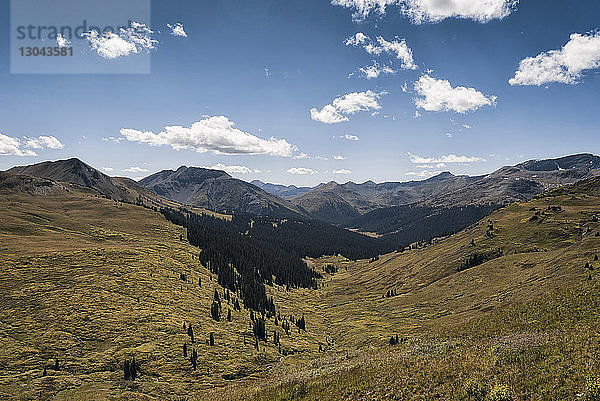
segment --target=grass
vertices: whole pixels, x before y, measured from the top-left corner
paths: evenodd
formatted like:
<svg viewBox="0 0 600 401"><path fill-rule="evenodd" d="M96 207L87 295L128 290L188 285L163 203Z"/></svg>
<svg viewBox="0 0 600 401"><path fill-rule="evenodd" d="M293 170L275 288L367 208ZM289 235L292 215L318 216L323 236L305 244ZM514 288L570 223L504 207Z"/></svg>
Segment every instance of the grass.
<svg viewBox="0 0 600 401"><path fill-rule="evenodd" d="M233 322L213 322L209 313L216 282L197 261L198 250L178 238L186 233L151 210L113 202L79 190L48 197L3 193L0 197L0 252L3 262L0 278L0 398L84 400L108 399L403 400L564 400L591 399L600 370L598 261L593 258L600 250L600 200L599 185L588 185L559 190L527 203L511 205L459 233L420 248L381 256L377 261L352 262L334 256L309 261L321 273L329 263L337 265L337 274L324 273L317 290L269 288L281 315L306 316L307 332L293 330L288 337L270 319L267 332L280 331L283 349L294 353L284 357L272 343L255 350L250 339L252 330L247 310L233 313ZM184 321L194 324L199 369L194 372L181 353L184 341L191 345L182 327ZM142 370L135 382L122 381L121 362L134 354ZM473 255L499 250L503 254L459 272L461 265ZM216 347L204 343L211 331L215 333ZM389 346L390 335L401 338L399 345ZM58 372L50 368L58 356L62 367ZM387 290L395 290L396 296L385 297ZM179 280L184 272L190 282ZM589 262L595 270L584 269Z"/></svg>

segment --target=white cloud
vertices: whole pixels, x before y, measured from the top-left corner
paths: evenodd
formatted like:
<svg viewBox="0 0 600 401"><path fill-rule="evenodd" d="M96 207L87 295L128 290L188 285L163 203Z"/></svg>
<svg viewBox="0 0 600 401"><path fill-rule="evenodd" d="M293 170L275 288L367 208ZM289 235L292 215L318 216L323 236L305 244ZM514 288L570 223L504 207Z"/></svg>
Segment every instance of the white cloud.
<svg viewBox="0 0 600 401"><path fill-rule="evenodd" d="M114 168L110 167L101 167L101 169L107 172L111 172L114 171Z"/></svg>
<svg viewBox="0 0 600 401"><path fill-rule="evenodd" d="M123 172L134 173L144 173L149 171L147 169L136 166L133 166L122 170Z"/></svg>
<svg viewBox="0 0 600 401"><path fill-rule="evenodd" d="M399 0L332 0L330 4L341 6L347 8L352 8L356 10L352 15L353 19L358 20L364 20L367 16L373 12L376 12L382 15L385 14L386 5L387 6L395 3Z"/></svg>
<svg viewBox="0 0 600 401"><path fill-rule="evenodd" d="M121 28L117 34L109 31L101 35L98 31L92 30L83 35L88 41L92 49L96 51L101 57L108 59L115 59L133 54L136 54L143 50L149 50L154 49L158 41L152 38L153 31L144 24L132 22L130 27L125 29Z"/></svg>
<svg viewBox="0 0 600 401"><path fill-rule="evenodd" d="M299 154L294 156L294 159L309 159L310 157L309 155L303 152Z"/></svg>
<svg viewBox="0 0 600 401"><path fill-rule="evenodd" d="M102 137L101 140L105 142L110 142L119 143L124 139L120 137L119 138L111 136L107 137Z"/></svg>
<svg viewBox="0 0 600 401"><path fill-rule="evenodd" d="M347 158L343 156L339 155L334 155L333 158L335 160L346 160Z"/></svg>
<svg viewBox="0 0 600 401"><path fill-rule="evenodd" d="M509 79L510 85L534 85L538 86L554 82L569 84L576 84L582 76L583 71L600 68L600 32L585 34L574 33L570 36L570 40L559 50L552 50L547 52L541 53L535 57L528 57L521 61L518 69L513 77Z"/></svg>
<svg viewBox="0 0 600 401"><path fill-rule="evenodd" d="M373 59L373 64L369 66L359 68L358 71L362 73L367 79L374 79L378 78L382 74L394 74L397 72L387 65L382 67Z"/></svg>
<svg viewBox="0 0 600 401"><path fill-rule="evenodd" d="M409 176L427 177L431 177L439 174L443 172L444 171L433 171L423 170L419 172L407 172L406 175Z"/></svg>
<svg viewBox="0 0 600 401"><path fill-rule="evenodd" d="M45 148L52 149L61 149L65 147L56 137L52 136L40 136L37 138L29 138L25 137L25 147L33 149L41 149Z"/></svg>
<svg viewBox="0 0 600 401"><path fill-rule="evenodd" d="M452 138L453 136L453 134L451 133L447 133L445 134L448 138Z"/></svg>
<svg viewBox="0 0 600 401"><path fill-rule="evenodd" d="M23 149L22 147L21 140L17 138L7 136L0 133L0 154L5 156L9 155L16 156L38 156L35 152L29 149Z"/></svg>
<svg viewBox="0 0 600 401"><path fill-rule="evenodd" d="M182 24L178 22L177 23L172 25L167 23L167 27L171 29L171 34L175 36L186 37L188 37L187 33L186 33Z"/></svg>
<svg viewBox="0 0 600 401"><path fill-rule="evenodd" d="M418 69L414 62L412 49L407 46L406 40L397 36L392 41L388 41L379 35L376 39L376 42L372 41L368 36L360 32L359 32L346 40L345 43L348 46L357 46L361 45L369 54L379 56L384 53L391 54L397 59L401 61L401 69Z"/></svg>
<svg viewBox="0 0 600 401"><path fill-rule="evenodd" d="M252 169L248 167L244 166L232 165L226 165L222 163L219 163L213 166L208 167L204 167L208 169L219 170L225 171L230 174L243 174L260 173L261 171L257 169Z"/></svg>
<svg viewBox="0 0 600 401"><path fill-rule="evenodd" d="M348 116L360 111L364 111L377 110L382 109L377 100L385 93L376 93L368 90L364 92L353 92L337 98L333 100L332 104L325 105L320 111L316 108L310 109L310 115L313 120L330 124L348 121Z"/></svg>
<svg viewBox="0 0 600 401"><path fill-rule="evenodd" d="M370 40L368 36L361 32L357 32L354 36L352 36L349 38L344 42L346 46L358 46L363 44L369 40Z"/></svg>
<svg viewBox="0 0 600 401"><path fill-rule="evenodd" d="M318 173L317 171L309 168L300 167L298 168L291 168L287 170L288 173L298 175L313 175Z"/></svg>
<svg viewBox="0 0 600 401"><path fill-rule="evenodd" d="M213 116L194 123L190 127L174 126L166 126L162 132L157 134L150 132L124 128L120 132L128 141L145 143L151 146L169 146L176 150L190 149L200 153L210 151L219 154L263 154L277 156L290 156L296 148L284 139L277 139L272 137L268 140L257 137L233 127L234 123L224 116Z"/></svg>
<svg viewBox="0 0 600 401"><path fill-rule="evenodd" d="M415 99L416 106L427 111L453 111L459 113L465 113L469 111L473 111L483 106L490 105L495 105L497 96L487 96L473 88L469 88L460 86L456 87L452 87L449 81L445 80L432 78L428 75L422 75L414 84L415 92L419 97Z"/></svg>
<svg viewBox="0 0 600 401"><path fill-rule="evenodd" d="M354 9L353 18L357 20L363 20L372 13L385 14L387 5L397 5L400 9L401 13L411 18L413 22L418 24L426 22L438 22L450 17L469 19L484 23L494 19L501 19L509 15L517 4L519 0L332 0L332 4Z"/></svg>
<svg viewBox="0 0 600 401"><path fill-rule="evenodd" d="M334 174L341 174L345 175L353 173L351 171L351 170L346 169L342 169L336 170L335 169L331 172Z"/></svg>
<svg viewBox="0 0 600 401"><path fill-rule="evenodd" d="M65 38L63 36L61 33L57 33L57 38L56 36L57 43L60 48L65 48L70 46L71 44L71 42Z"/></svg>
<svg viewBox="0 0 600 401"><path fill-rule="evenodd" d="M426 22L438 22L448 18L472 19L481 23L485 23L495 19L502 19L511 13L519 0L411 0L399 0L398 2L402 13L410 17L414 23L420 24Z"/></svg>
<svg viewBox="0 0 600 401"><path fill-rule="evenodd" d="M390 41L385 40L383 37L379 36L377 39L378 45L369 44L364 47L367 52L375 55L379 55L383 52L394 55L397 59L401 60L401 67L404 69L417 69L417 67L414 63L412 50L406 45L406 40L396 36L394 40Z"/></svg>
<svg viewBox="0 0 600 401"><path fill-rule="evenodd" d="M342 136L340 136L340 138L353 141L359 141L359 137L354 135L346 134Z"/></svg>
<svg viewBox="0 0 600 401"><path fill-rule="evenodd" d="M40 149L62 149L64 146L55 136L40 136L36 138L23 137L23 138L10 137L0 133L0 155L25 156L37 156L37 153L33 149L39 150Z"/></svg>
<svg viewBox="0 0 600 401"><path fill-rule="evenodd" d="M459 156L454 154L450 154L442 156L437 158L431 157L422 157L414 154L408 153L410 161L415 164L443 163L459 163L482 162L486 160L479 157L463 156ZM438 164L437 166L438 168L445 167L445 165Z"/></svg>

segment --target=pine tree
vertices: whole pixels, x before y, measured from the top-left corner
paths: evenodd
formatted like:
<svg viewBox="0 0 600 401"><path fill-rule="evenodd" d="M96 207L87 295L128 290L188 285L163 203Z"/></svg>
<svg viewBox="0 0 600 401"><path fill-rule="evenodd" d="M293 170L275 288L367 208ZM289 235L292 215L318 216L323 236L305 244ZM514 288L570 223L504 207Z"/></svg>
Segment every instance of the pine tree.
<svg viewBox="0 0 600 401"><path fill-rule="evenodd" d="M193 329L191 324L189 324L188 329L188 335L190 338L190 340L193 344L194 342L194 334Z"/></svg>
<svg viewBox="0 0 600 401"><path fill-rule="evenodd" d="M136 380L135 379L137 375L137 366L135 361L135 357L133 357L132 360L130 368L131 369L131 373L130 375L132 380Z"/></svg>
<svg viewBox="0 0 600 401"><path fill-rule="evenodd" d="M54 370L57 371L58 371L60 366L59 365L59 360L57 357L55 360Z"/></svg>
<svg viewBox="0 0 600 401"><path fill-rule="evenodd" d="M215 343L214 334L213 332L210 333L209 342L210 346L214 346Z"/></svg>
<svg viewBox="0 0 600 401"><path fill-rule="evenodd" d="M124 380L129 380L130 378L130 373L131 375L129 360L126 359L124 362L123 368L124 374Z"/></svg>
<svg viewBox="0 0 600 401"><path fill-rule="evenodd" d="M227 319L230 323L232 320L231 310L228 310L228 311Z"/></svg>
<svg viewBox="0 0 600 401"><path fill-rule="evenodd" d="M186 357L187 357L187 345L185 342L183 345L183 356Z"/></svg>

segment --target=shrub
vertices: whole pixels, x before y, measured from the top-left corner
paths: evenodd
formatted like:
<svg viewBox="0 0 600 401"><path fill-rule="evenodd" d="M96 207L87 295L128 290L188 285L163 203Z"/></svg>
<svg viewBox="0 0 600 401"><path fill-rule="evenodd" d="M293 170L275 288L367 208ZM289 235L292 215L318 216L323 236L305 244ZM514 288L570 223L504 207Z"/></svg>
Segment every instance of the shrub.
<svg viewBox="0 0 600 401"><path fill-rule="evenodd" d="M512 401L513 399L510 389L506 386L501 384L493 387L487 397L485 401Z"/></svg>
<svg viewBox="0 0 600 401"><path fill-rule="evenodd" d="M471 379L466 382L465 387L465 396L467 400L483 401L485 397L487 390L486 385L476 380Z"/></svg>
<svg viewBox="0 0 600 401"><path fill-rule="evenodd" d="M600 401L600 377L595 378L589 379L587 383L586 388L583 394L583 401Z"/></svg>

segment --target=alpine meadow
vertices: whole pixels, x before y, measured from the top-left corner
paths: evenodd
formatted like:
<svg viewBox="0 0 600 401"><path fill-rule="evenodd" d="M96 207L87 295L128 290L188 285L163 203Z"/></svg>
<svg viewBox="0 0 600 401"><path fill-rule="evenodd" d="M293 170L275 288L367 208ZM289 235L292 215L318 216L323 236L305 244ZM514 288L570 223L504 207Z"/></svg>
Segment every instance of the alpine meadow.
<svg viewBox="0 0 600 401"><path fill-rule="evenodd" d="M111 0L8 0L0 7L8 35L0 36L0 326L0 400L347 401L378 400L463 401L600 401L600 4L594 1L490 0L219 0L215 1Z"/></svg>

